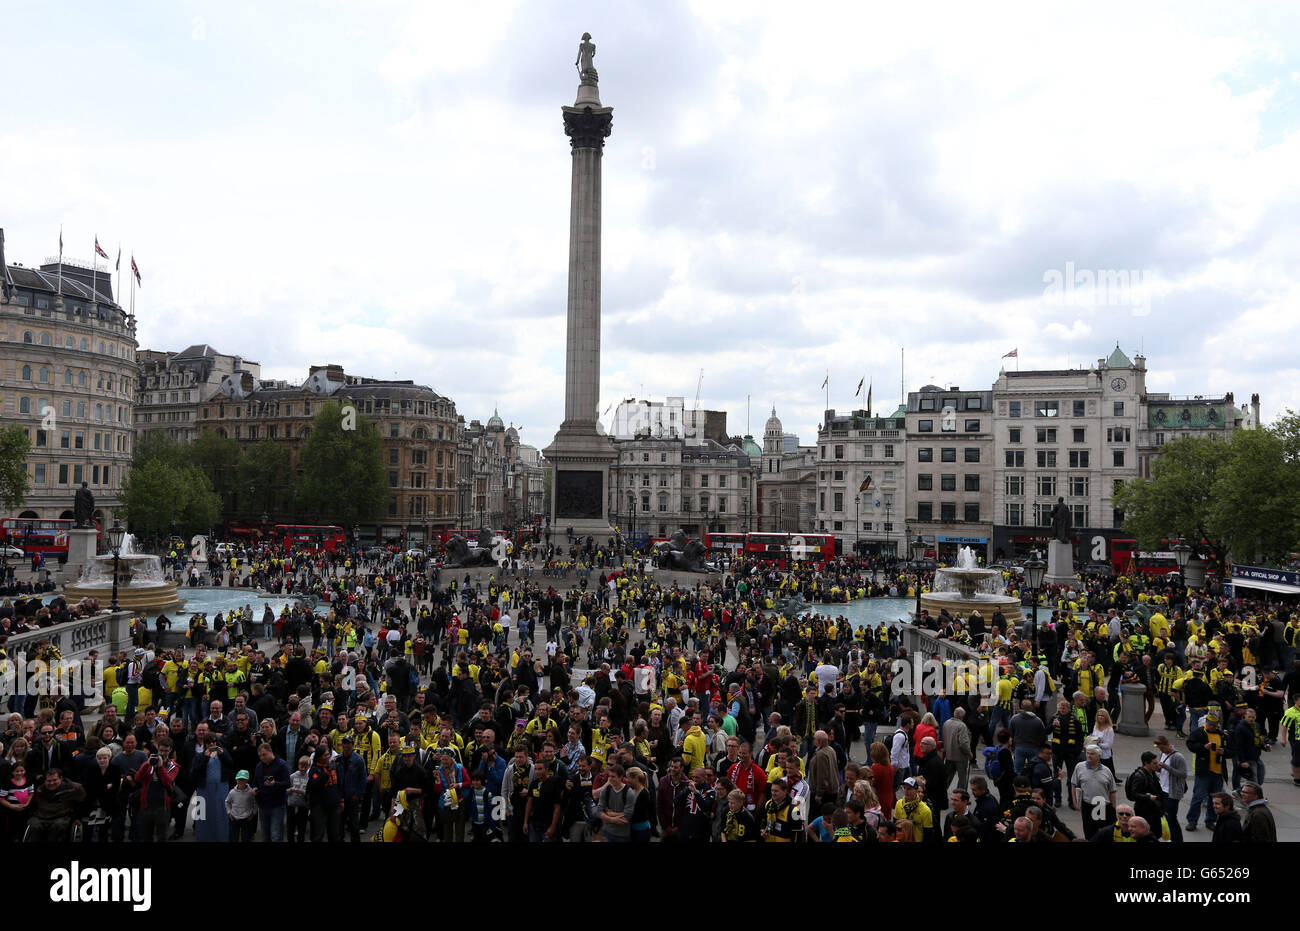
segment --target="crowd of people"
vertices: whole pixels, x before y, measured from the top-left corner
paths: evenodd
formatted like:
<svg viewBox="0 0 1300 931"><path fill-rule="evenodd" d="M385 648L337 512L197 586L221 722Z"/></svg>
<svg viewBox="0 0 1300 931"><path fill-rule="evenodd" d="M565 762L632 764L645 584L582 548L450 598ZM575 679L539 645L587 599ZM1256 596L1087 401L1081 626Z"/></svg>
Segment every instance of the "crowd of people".
<svg viewBox="0 0 1300 931"><path fill-rule="evenodd" d="M1076 591L1052 590L1040 630L992 616L922 615L917 623L973 658L952 689L921 695L896 687L900 625L853 626L835 606L849 599L912 596L932 579L903 563L845 559L788 570L740 559L690 585L655 570L649 553L587 543L523 545L498 572L443 571L423 553L291 552L262 547L214 560L211 580L298 598L279 613L248 604L229 613L133 623L133 647L105 660L102 709L68 696L14 705L0 740L0 837L33 839L254 841L555 842L1177 842L1202 822L1221 841L1268 842L1277 837L1263 789L1265 762L1275 743L1290 747L1293 781L1300 783L1300 663L1294 659L1300 621L1283 607L1202 595L1143 578L1095 578ZM1145 684L1149 721L1158 702L1165 727L1131 772L1116 771L1114 723L1125 683ZM571 578L554 574L561 564L583 568ZM1017 576L1006 573L1007 592L1019 595Z"/></svg>

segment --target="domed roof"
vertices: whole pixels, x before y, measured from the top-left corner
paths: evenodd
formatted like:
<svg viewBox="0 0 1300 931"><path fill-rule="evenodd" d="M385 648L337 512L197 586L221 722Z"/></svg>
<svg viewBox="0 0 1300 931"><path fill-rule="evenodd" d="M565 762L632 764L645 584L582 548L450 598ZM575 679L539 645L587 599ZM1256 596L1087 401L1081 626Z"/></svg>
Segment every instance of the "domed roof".
<svg viewBox="0 0 1300 931"><path fill-rule="evenodd" d="M771 415L765 424L765 434L781 434L783 431L783 425L776 413L775 407L773 406Z"/></svg>
<svg viewBox="0 0 1300 931"><path fill-rule="evenodd" d="M519 439L518 430L511 425L506 431L507 438L513 443L518 443Z"/></svg>
<svg viewBox="0 0 1300 931"><path fill-rule="evenodd" d="M923 386L920 390L922 392L942 392L944 389L936 385L931 384Z"/></svg>
<svg viewBox="0 0 1300 931"><path fill-rule="evenodd" d="M757 458L762 456L762 450L752 436L747 434L743 439L742 448L745 453L751 457Z"/></svg>
<svg viewBox="0 0 1300 931"><path fill-rule="evenodd" d="M488 421L486 425L486 429L500 431L504 432L504 424L496 409L494 407L494 413Z"/></svg>

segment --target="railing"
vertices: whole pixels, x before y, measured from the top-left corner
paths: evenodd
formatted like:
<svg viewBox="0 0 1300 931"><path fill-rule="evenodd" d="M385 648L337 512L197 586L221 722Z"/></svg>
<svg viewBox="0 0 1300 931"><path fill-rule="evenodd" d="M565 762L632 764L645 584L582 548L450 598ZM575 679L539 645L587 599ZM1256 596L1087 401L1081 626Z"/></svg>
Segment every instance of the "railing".
<svg viewBox="0 0 1300 931"><path fill-rule="evenodd" d="M5 651L11 658L20 653L31 651L34 659L34 648L37 643L47 640L58 649L64 660L74 660L83 658L92 650L99 650L102 654L123 649L130 644L129 624L131 612L118 612L114 614L105 613L92 617L11 635L5 645Z"/></svg>
<svg viewBox="0 0 1300 931"><path fill-rule="evenodd" d="M978 651L952 640L938 637L931 631L909 624L900 627L902 644L907 648L909 656L930 659L937 654L941 660L955 662L980 661L981 655Z"/></svg>

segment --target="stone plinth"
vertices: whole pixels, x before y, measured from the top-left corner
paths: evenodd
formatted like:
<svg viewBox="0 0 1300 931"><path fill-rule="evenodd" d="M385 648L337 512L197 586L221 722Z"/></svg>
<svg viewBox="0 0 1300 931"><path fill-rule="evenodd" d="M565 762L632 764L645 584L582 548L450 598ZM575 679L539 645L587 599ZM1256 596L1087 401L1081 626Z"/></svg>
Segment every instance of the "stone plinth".
<svg viewBox="0 0 1300 931"><path fill-rule="evenodd" d="M1048 545L1047 570L1043 581L1048 584L1072 584L1076 581L1073 560L1073 548L1071 544L1053 540Z"/></svg>
<svg viewBox="0 0 1300 931"><path fill-rule="evenodd" d="M1145 719L1145 697L1146 687L1139 683L1126 683L1121 685L1121 710L1120 719L1115 726L1118 732L1125 735L1142 737L1150 735L1150 729Z"/></svg>
<svg viewBox="0 0 1300 931"><path fill-rule="evenodd" d="M944 593L922 592L920 600L921 608L928 611L931 617L937 617L942 609L946 609L951 616L965 625L971 613L978 610L985 623L986 630L991 627L991 618L996 610L1001 610L1009 626L1018 624L1022 618L1022 606L1018 600L1010 596L978 599L964 599L952 593Z"/></svg>
<svg viewBox="0 0 1300 931"><path fill-rule="evenodd" d="M93 563L97 553L97 531L92 528L87 529L73 529L68 532L69 540L68 558L60 570L64 578L76 579L84 567Z"/></svg>

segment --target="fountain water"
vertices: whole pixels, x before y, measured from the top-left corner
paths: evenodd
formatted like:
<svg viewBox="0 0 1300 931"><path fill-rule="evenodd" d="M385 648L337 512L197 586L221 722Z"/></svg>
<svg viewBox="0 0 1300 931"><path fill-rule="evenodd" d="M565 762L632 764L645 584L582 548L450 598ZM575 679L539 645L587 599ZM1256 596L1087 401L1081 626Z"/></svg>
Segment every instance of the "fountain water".
<svg viewBox="0 0 1300 931"><path fill-rule="evenodd" d="M956 566L937 569L932 591L921 595L921 607L934 616L945 608L951 616L964 620L972 611L979 611L983 616L999 609L1010 623L1021 618L1020 603L1016 598L1002 594L1005 585L1000 571L978 567L974 552L968 547L962 547L958 552Z"/></svg>
<svg viewBox="0 0 1300 931"><path fill-rule="evenodd" d="M177 583L165 580L159 556L136 553L132 536L126 533L117 560L118 605L126 610L138 611L170 609L180 604ZM77 581L65 586L64 593L69 602L85 598L94 598L107 605L112 598L114 557L110 554L97 556L83 568Z"/></svg>

